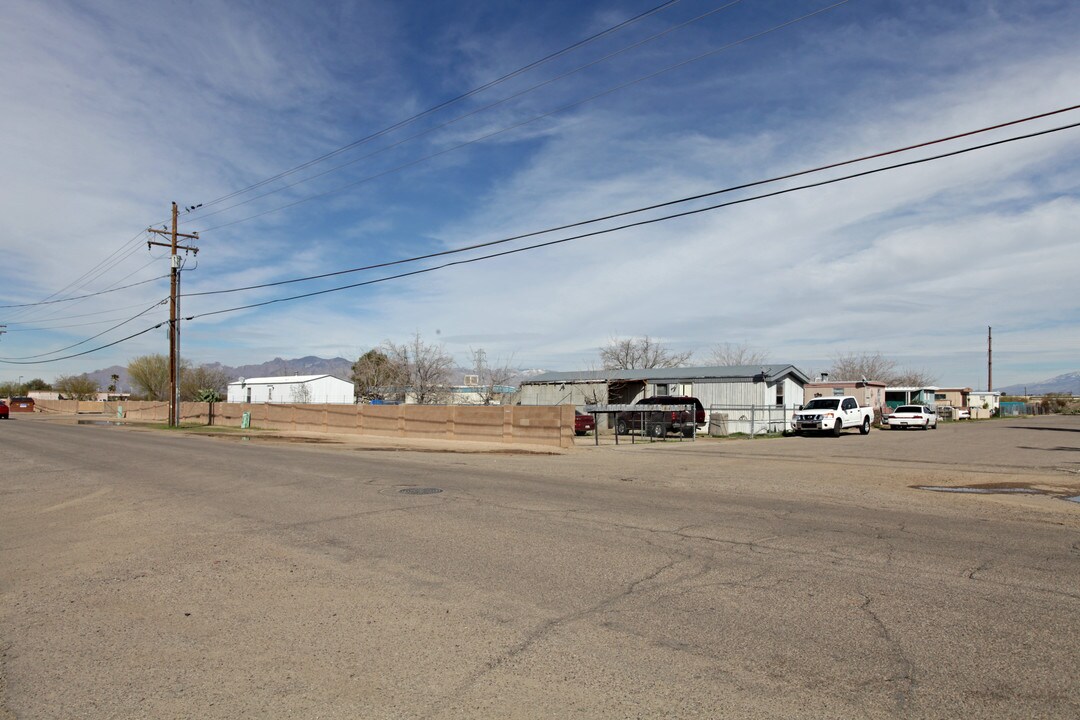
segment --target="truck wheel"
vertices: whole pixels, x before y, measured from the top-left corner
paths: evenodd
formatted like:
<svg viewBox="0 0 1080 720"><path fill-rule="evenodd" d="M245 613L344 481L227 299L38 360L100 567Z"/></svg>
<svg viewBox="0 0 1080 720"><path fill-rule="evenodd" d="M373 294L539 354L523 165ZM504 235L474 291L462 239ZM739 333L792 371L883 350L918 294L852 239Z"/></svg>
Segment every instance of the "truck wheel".
<svg viewBox="0 0 1080 720"><path fill-rule="evenodd" d="M860 434L867 435L870 431L870 427L871 427L869 418L865 418L860 429Z"/></svg>
<svg viewBox="0 0 1080 720"><path fill-rule="evenodd" d="M649 427L648 432L652 437L658 438L662 438L666 437L666 427L662 424L655 424Z"/></svg>
<svg viewBox="0 0 1080 720"><path fill-rule="evenodd" d="M834 426L832 433L834 437L840 437L843 426L841 420L837 420Z"/></svg>
<svg viewBox="0 0 1080 720"><path fill-rule="evenodd" d="M689 429L684 429L682 432L683 437L687 438L691 438L695 435L693 427Z"/></svg>
<svg viewBox="0 0 1080 720"><path fill-rule="evenodd" d="M629 434L629 430L627 422L623 419L619 419L616 423L616 434L621 435L625 435Z"/></svg>

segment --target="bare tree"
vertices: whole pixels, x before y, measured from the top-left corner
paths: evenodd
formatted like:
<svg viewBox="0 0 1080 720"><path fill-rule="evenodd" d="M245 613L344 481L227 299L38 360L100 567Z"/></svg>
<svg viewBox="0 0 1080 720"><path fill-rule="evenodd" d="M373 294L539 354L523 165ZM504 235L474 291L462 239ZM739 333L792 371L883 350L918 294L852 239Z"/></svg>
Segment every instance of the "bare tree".
<svg viewBox="0 0 1080 720"><path fill-rule="evenodd" d="M485 349L470 349L473 363L472 368L478 379L477 392L483 405L504 404L509 400L510 395L502 390L518 371L512 364L513 357L504 363L497 358L494 364L489 363Z"/></svg>
<svg viewBox="0 0 1080 720"><path fill-rule="evenodd" d="M924 387L932 385L937 379L926 370L918 370L906 368L901 370L891 378L888 384L899 387Z"/></svg>
<svg viewBox="0 0 1080 720"><path fill-rule="evenodd" d="M299 383L292 386L290 396L291 402L295 404L303 404L310 403L312 395L310 387L304 383Z"/></svg>
<svg viewBox="0 0 1080 720"><path fill-rule="evenodd" d="M600 348L600 359L605 370L622 369L674 368L687 365L692 356L692 351L677 353L666 348L659 342L647 336L641 338L630 338L626 339L612 338L607 346Z"/></svg>
<svg viewBox="0 0 1080 720"><path fill-rule="evenodd" d="M86 374L75 376L61 376L54 381L53 387L63 399L76 400L95 400L99 390L98 383L86 375Z"/></svg>
<svg viewBox="0 0 1080 720"><path fill-rule="evenodd" d="M761 350L756 350L745 344L720 343L711 348L708 360L711 365L720 366L755 366L766 364L769 359L769 352Z"/></svg>
<svg viewBox="0 0 1080 720"><path fill-rule="evenodd" d="M898 368L896 361L885 357L879 352L851 352L835 355L829 373L835 380L868 380L884 382L889 385L900 386L922 387L933 383L935 378L925 371L920 371Z"/></svg>
<svg viewBox="0 0 1080 720"><path fill-rule="evenodd" d="M409 342L398 345L388 340L384 342L382 349L404 379L407 390L418 404L439 404L447 401L449 394L449 384L454 362L452 357L446 353L442 345L429 345L423 341L418 331Z"/></svg>
<svg viewBox="0 0 1080 720"><path fill-rule="evenodd" d="M407 380L402 374L402 368L391 360L386 353L373 348L360 357L352 366L352 380L355 384L358 399L369 402L373 400L386 400L397 396L402 391Z"/></svg>

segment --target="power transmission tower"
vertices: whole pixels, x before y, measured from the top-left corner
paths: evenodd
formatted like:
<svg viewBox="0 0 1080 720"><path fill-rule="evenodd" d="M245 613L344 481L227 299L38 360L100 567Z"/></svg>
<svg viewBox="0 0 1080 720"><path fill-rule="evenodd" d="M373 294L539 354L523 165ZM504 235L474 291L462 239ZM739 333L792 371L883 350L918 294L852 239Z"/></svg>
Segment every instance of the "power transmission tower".
<svg viewBox="0 0 1080 720"><path fill-rule="evenodd" d="M198 248L178 245L178 238L198 240L198 233L186 234L178 233L178 205L173 201L171 231L165 228L160 229L148 228L148 232L171 237L169 243L148 241L148 248L153 245L171 248L170 263L171 268L170 279L170 309L169 332L170 346L169 361L170 389L168 426L177 427L180 423L179 382L180 356L179 321L178 313L180 276L180 259L177 253L177 249L198 253Z"/></svg>

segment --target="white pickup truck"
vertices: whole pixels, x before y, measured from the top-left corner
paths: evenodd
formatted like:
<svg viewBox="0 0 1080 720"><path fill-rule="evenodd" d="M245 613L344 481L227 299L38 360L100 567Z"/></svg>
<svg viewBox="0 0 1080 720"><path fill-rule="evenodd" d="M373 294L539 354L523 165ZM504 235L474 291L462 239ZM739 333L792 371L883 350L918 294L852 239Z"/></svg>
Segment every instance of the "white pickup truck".
<svg viewBox="0 0 1080 720"><path fill-rule="evenodd" d="M856 399L850 396L816 397L794 413L791 424L793 433L797 435L806 432L829 432L838 437L844 429L858 428L861 434L869 434L875 411L870 407L861 407Z"/></svg>

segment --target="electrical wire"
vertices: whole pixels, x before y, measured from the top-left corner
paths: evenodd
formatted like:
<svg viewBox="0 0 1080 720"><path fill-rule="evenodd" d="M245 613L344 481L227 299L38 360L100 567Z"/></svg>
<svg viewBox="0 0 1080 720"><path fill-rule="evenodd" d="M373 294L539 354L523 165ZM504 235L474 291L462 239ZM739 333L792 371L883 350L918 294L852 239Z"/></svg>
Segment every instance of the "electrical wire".
<svg viewBox="0 0 1080 720"><path fill-rule="evenodd" d="M36 355L7 358L0 358L0 361L9 362L35 359L65 351L87 343L137 319L142 316L168 302L168 297L163 300L156 302L142 311L110 328L90 337L68 346ZM60 358L54 358L46 362L58 360Z"/></svg>
<svg viewBox="0 0 1080 720"><path fill-rule="evenodd" d="M49 300L31 303L8 305L0 305L0 309L19 308L32 307L44 305L49 305L86 299L139 286L170 277L167 275L152 278L120 287L111 288L84 295L54 300ZM145 268L144 266L136 271L137 272Z"/></svg>
<svg viewBox="0 0 1080 720"><path fill-rule="evenodd" d="M561 244L584 238L597 236L703 213L723 208L847 181L893 170L927 163L947 158L1080 127L1078 122L990 142L935 155L871 169L847 175L783 189L673 214L644 220L573 236L453 262L400 274L308 293L192 315L182 319L186 321L261 307L282 302L287 302L432 272L451 267L468 264ZM158 328L168 323L163 322L126 337L96 348L71 355L47 360L13 360L0 358L0 361L12 364L41 364L78 357L112 347Z"/></svg>
<svg viewBox="0 0 1080 720"><path fill-rule="evenodd" d="M528 246L516 248L484 256L445 263L439 266L383 277L365 282L325 289L292 297L275 299L187 316L183 320L192 321L204 317L260 308L270 304L318 296L366 285L372 285L452 267L516 254L590 237L709 212L716 209L762 200L789 193L832 185L848 180L888 172L894 169L927 163L1031 138L1057 133L1079 127L1080 123L1070 123L1023 135L1019 135L974 146L917 159L870 169L861 172L752 196L727 202L689 210L671 215L628 223L616 228L609 228ZM16 365L37 365L56 362L108 349L159 328L167 323L159 323L128 336L93 349L62 357L54 357L44 361L10 361L0 358L0 362Z"/></svg>
<svg viewBox="0 0 1080 720"><path fill-rule="evenodd" d="M676 4L682 0L669 0L652 8L510 72L433 106L380 130L299 165L241 189L202 203L203 206L209 207L260 187L334 157L351 149L413 123L418 120L484 91L575 50L660 12Z"/></svg>
<svg viewBox="0 0 1080 720"><path fill-rule="evenodd" d="M723 208L838 183L901 168L913 166L1019 141L1079 127L1079 122L1071 124L995 141L936 155L872 169L834 178L775 191L654 218L637 221L618 226L463 260L459 260L405 273L298 295L197 314L184 318L189 321L200 318L246 310L278 303L307 298L427 273L451 267L458 266L566 243L575 240L602 235L703 213Z"/></svg>
<svg viewBox="0 0 1080 720"><path fill-rule="evenodd" d="M281 206L256 213L240 219L201 229L200 234L206 233L247 222L264 216L292 208L392 174L455 151L481 142L588 103L626 88L720 53L814 17L846 4L852 0L840 0L832 4L759 32L747 36L696 56L607 89L585 98L477 137L367 177L361 178L325 191L304 197Z"/></svg>
<svg viewBox="0 0 1080 720"><path fill-rule="evenodd" d="M194 297L238 292L309 281L387 267L470 251L550 233L557 232L719 195L760 186L836 168L902 153L1033 121L1080 109L1080 103L1070 106L914 144L792 172L769 178L740 184L638 208L614 213L598 217L516 235L500 239L403 259L297 278L222 290L185 293L182 297Z"/></svg>
<svg viewBox="0 0 1080 720"><path fill-rule="evenodd" d="M69 355L48 360L12 361L5 360L4 363L19 365L37 365L65 360L90 354L118 345L145 334L168 324L168 320L125 337L101 346L92 349Z"/></svg>
<svg viewBox="0 0 1080 720"><path fill-rule="evenodd" d="M145 231L141 230L109 255L67 285L51 294L38 303L25 304L20 306L4 306L8 307L32 307L36 305L51 304L48 302L69 290L74 292L80 289L79 283L83 282L88 283L100 276L105 270L103 266L138 240ZM17 313L12 317L20 317L28 311L23 310ZM98 270L102 271L90 279L86 279ZM122 262L128 255L117 262Z"/></svg>
<svg viewBox="0 0 1080 720"><path fill-rule="evenodd" d="M413 123L425 117L527 72L531 70L678 4L682 0L668 0L645 11L494 79L395 123L381 130L256 183L200 204L208 207L251 191L334 157L351 149ZM62 293L81 281L139 238L143 231L139 233L95 266L60 290L46 297L46 301ZM0 306L1 309L47 304L44 302L19 305Z"/></svg>
<svg viewBox="0 0 1080 720"><path fill-rule="evenodd" d="M314 174L235 203L211 212L200 213L197 219L201 221L239 207L339 171L356 163L369 159L417 139L446 128L463 120L499 106L546 86L554 83L674 32L734 6L743 0L732 1L608 54L488 104L474 109L439 124L415 133L369 153ZM224 226L216 226L208 230L216 229Z"/></svg>

